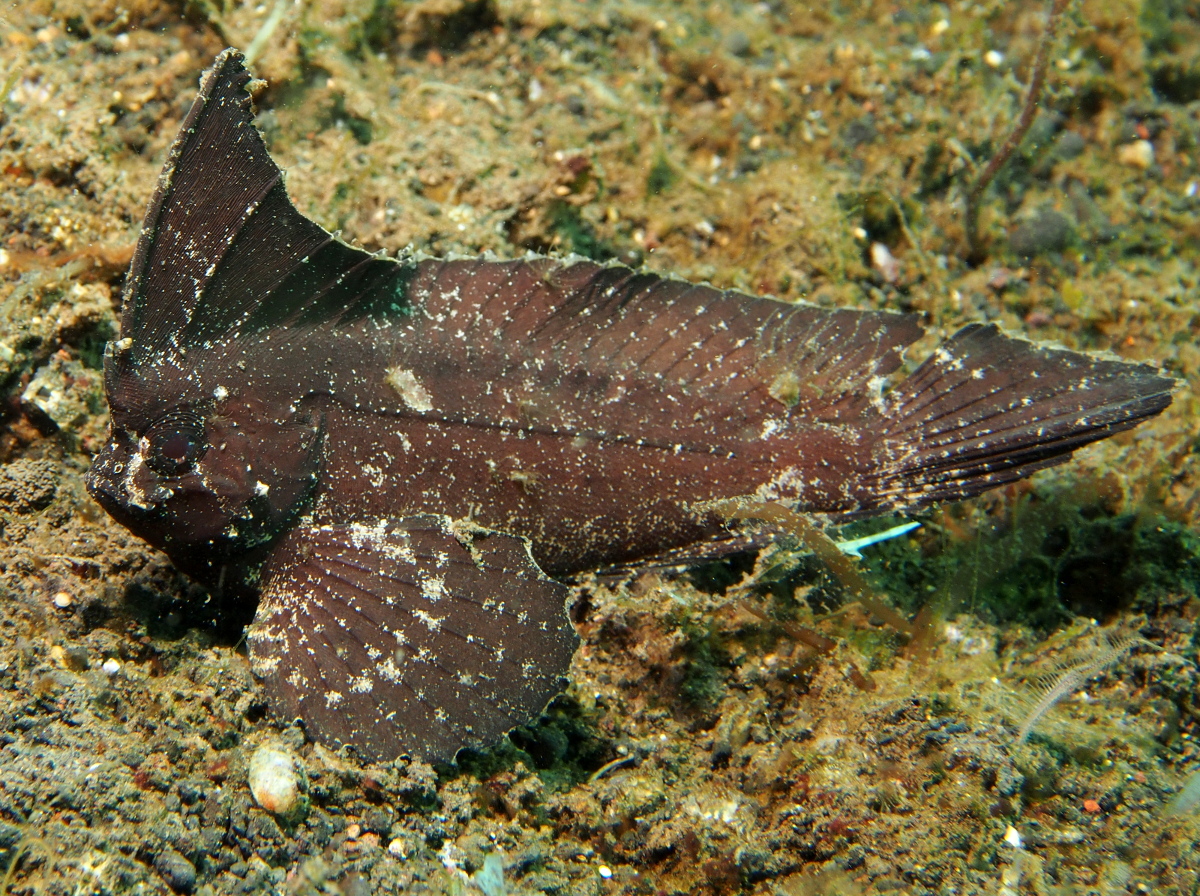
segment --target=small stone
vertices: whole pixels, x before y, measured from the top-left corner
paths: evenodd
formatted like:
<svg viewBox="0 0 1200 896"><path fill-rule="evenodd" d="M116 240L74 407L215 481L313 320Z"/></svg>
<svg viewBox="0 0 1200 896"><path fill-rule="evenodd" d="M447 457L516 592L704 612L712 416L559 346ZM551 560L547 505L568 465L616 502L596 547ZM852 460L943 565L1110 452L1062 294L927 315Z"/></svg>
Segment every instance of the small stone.
<svg viewBox="0 0 1200 896"><path fill-rule="evenodd" d="M154 857L154 867L172 889L182 893L191 893L195 887L197 875L195 866L185 857L173 849L167 848Z"/></svg>
<svg viewBox="0 0 1200 896"><path fill-rule="evenodd" d="M362 826L365 831L385 836L390 830L392 822L392 812L388 807L378 806L368 809L364 814L362 820Z"/></svg>
<svg viewBox="0 0 1200 896"><path fill-rule="evenodd" d="M107 675L112 676L120 671L121 665L119 661L113 658L108 658L101 664L101 670Z"/></svg>
<svg viewBox="0 0 1200 896"><path fill-rule="evenodd" d="M849 122L843 130L843 138L848 146L852 149L862 145L870 143L876 139L877 131L874 116L870 115L864 115Z"/></svg>
<svg viewBox="0 0 1200 896"><path fill-rule="evenodd" d="M302 814L308 805L303 793L306 782L300 769L297 757L291 752L278 746L266 744L256 749L249 762L248 781L252 796L257 804L268 812L288 820Z"/></svg>
<svg viewBox="0 0 1200 896"><path fill-rule="evenodd" d="M1008 287L1013 278L1012 273L1008 268L1002 266L991 269L987 282L988 287L998 292L1002 291Z"/></svg>
<svg viewBox="0 0 1200 896"><path fill-rule="evenodd" d="M485 858L481 868L471 877L472 885L486 896L504 896L508 891L504 874L503 859L499 853L493 852Z"/></svg>
<svg viewBox="0 0 1200 896"><path fill-rule="evenodd" d="M60 609L66 609L70 607L73 602L71 594L65 591L58 591L52 596L52 601L55 606Z"/></svg>
<svg viewBox="0 0 1200 896"><path fill-rule="evenodd" d="M1067 216L1053 209L1042 209L1016 227L1010 235L1010 247L1016 256L1028 258L1047 253L1060 252L1066 249L1074 239L1074 226Z"/></svg>
<svg viewBox="0 0 1200 896"><path fill-rule="evenodd" d="M89 667L88 651L81 645L69 645L63 649L62 660L65 667L70 670L76 672L86 671Z"/></svg>
<svg viewBox="0 0 1200 896"><path fill-rule="evenodd" d="M1149 140L1142 139L1119 146L1117 152L1117 156L1119 163L1142 170L1148 169L1154 164L1155 158L1154 146Z"/></svg>
<svg viewBox="0 0 1200 896"><path fill-rule="evenodd" d="M865 852L862 847L857 845L850 848L839 860L839 864L846 870L852 870L861 867L865 861Z"/></svg>
<svg viewBox="0 0 1200 896"><path fill-rule="evenodd" d="M726 40L726 47L733 56L743 57L750 55L752 50L752 43L748 35L744 32L739 30L729 34Z"/></svg>
<svg viewBox="0 0 1200 896"><path fill-rule="evenodd" d="M186 779L178 782L176 789L181 800L184 804L189 806L195 803L205 795L205 787L199 780L188 780Z"/></svg>
<svg viewBox="0 0 1200 896"><path fill-rule="evenodd" d="M1057 157L1064 160L1074 159L1083 153L1088 145L1086 139L1076 131L1066 130L1058 137L1053 151Z"/></svg>
<svg viewBox="0 0 1200 896"><path fill-rule="evenodd" d="M378 835L373 833L365 833L356 839L346 843L346 848L347 852L360 853L374 851L380 847L380 839Z"/></svg>

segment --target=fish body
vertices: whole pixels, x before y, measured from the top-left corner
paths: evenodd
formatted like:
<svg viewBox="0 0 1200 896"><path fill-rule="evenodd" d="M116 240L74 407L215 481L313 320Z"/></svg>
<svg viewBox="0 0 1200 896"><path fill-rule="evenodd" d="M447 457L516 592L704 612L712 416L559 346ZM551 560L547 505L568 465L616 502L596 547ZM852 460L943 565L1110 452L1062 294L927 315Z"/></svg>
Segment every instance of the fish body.
<svg viewBox="0 0 1200 896"><path fill-rule="evenodd" d="M969 496L1063 460L1077 447L1134 425L1168 406L1173 383L1152 368L1038 347L977 324L957 332L909 377L885 387L922 329L913 315L792 305L584 260L385 258L343 244L295 211L254 124L242 57L228 50L214 64L173 148L146 219L123 299L121 337L105 355L112 436L88 475L89 490L112 515L207 585L260 600L248 637L252 662L280 717L302 719L314 736L383 759L410 752L436 760L491 739L535 714L559 688L577 640L564 608L567 592L558 579L587 570L703 555L743 543L716 505L738 497L846 518Z"/></svg>

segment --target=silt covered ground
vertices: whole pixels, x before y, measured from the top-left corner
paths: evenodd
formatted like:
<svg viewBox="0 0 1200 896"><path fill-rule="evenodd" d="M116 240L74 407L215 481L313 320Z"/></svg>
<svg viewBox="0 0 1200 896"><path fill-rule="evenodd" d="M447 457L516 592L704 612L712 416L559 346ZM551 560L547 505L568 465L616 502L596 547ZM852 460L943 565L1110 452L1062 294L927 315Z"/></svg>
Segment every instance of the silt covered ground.
<svg viewBox="0 0 1200 896"><path fill-rule="evenodd" d="M1040 2L907 5L508 0L33 3L0 9L0 889L3 894L205 893L966 894L1194 893L1200 885L1200 813L1177 794L1200 765L1197 682L1200 571L1197 278L1200 213L1200 15L1187 3L1084 0L1052 24ZM788 538L767 553L690 571L579 583L582 646L565 695L497 748L436 769L418 761L368 766L273 723L249 672L239 630L248 608L221 606L103 514L83 491L83 475L106 430L99 358L115 332L124 273L165 152L211 59L227 45L256 49L259 121L300 211L369 250L592 256L789 300L920 311L935 335L984 319L1025 337L1159 363L1182 381L1172 409L1145 426L1083 452L1072 464L975 501L918 514L921 529L865 552L870 587L914 622L903 633ZM1051 39L1049 88L1030 133L981 202L979 259L967 264L963 194L1018 116L1033 57ZM254 805L246 780L250 755L267 743L292 751L303 769L307 808L283 820ZM846 538L896 523L860 523Z"/></svg>

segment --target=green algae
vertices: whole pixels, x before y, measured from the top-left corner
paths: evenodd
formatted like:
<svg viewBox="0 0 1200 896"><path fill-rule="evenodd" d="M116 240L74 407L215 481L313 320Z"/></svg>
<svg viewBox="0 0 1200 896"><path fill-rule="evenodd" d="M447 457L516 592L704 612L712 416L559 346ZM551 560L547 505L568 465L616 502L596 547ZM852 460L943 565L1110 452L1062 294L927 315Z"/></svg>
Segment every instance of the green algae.
<svg viewBox="0 0 1200 896"><path fill-rule="evenodd" d="M1200 540L1190 528L1150 511L1113 512L1101 504L1077 502L1062 493L1045 497L1028 496L1017 501L1005 518L992 521L965 541L937 532L936 520L927 518L923 534L877 545L864 555L866 567L884 592L910 613L932 600L944 614L965 609L996 625L1022 624L1046 632L1080 615L1105 620L1120 612L1146 612L1155 609L1162 600L1179 601L1200 595ZM853 528L854 533L886 527L884 520L879 520Z"/></svg>
<svg viewBox="0 0 1200 896"><path fill-rule="evenodd" d="M666 153L660 149L655 154L646 176L645 192L648 197L665 193L675 184L679 176Z"/></svg>
<svg viewBox="0 0 1200 896"><path fill-rule="evenodd" d="M603 261L614 258L618 253L613 243L599 235L596 226L586 219L580 207L564 201L552 202L549 208L549 217L550 227L562 249L598 261Z"/></svg>
<svg viewBox="0 0 1200 896"><path fill-rule="evenodd" d="M526 725L519 726L494 745L479 749L461 751L455 762L437 765L442 781L465 777L486 781L521 765L537 774L548 788L561 791L588 780L595 772L613 758L611 746L596 730L595 721L577 701L566 695L559 695L538 718Z"/></svg>
<svg viewBox="0 0 1200 896"><path fill-rule="evenodd" d="M682 650L684 661L681 677L678 686L678 695L684 708L694 712L703 713L714 709L722 697L731 664L731 657L725 645L725 639L712 624L698 624L687 620L679 628L685 639Z"/></svg>

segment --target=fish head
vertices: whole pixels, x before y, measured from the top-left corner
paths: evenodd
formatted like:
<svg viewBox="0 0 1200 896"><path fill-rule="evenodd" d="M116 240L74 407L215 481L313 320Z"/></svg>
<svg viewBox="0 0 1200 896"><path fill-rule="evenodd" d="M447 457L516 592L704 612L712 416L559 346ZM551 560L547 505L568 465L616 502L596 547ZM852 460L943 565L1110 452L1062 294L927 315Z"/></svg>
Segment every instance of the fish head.
<svg viewBox="0 0 1200 896"><path fill-rule="evenodd" d="M319 415L287 403L257 396L249 389L209 388L196 373L170 378L140 375L123 364L108 364L105 372L111 415L109 439L95 459L87 478L88 490L113 518L178 561L182 558L230 559L271 542L302 513L314 495L319 476L322 429Z"/></svg>

